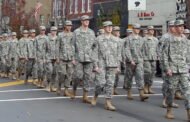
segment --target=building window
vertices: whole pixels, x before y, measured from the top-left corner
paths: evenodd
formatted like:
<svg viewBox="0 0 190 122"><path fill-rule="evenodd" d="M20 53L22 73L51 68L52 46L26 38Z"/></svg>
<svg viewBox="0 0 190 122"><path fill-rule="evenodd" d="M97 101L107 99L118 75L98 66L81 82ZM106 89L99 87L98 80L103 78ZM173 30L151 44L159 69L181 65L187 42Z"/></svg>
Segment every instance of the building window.
<svg viewBox="0 0 190 122"><path fill-rule="evenodd" d="M92 6L92 0L88 0L88 4L87 4L88 6L87 9L88 7L87 12L91 12Z"/></svg>
<svg viewBox="0 0 190 122"><path fill-rule="evenodd" d="M78 12L78 0L75 0L75 14L79 13Z"/></svg>
<svg viewBox="0 0 190 122"><path fill-rule="evenodd" d="M69 11L70 9L70 14L74 13L73 12L73 0L70 0L70 7Z"/></svg>
<svg viewBox="0 0 190 122"><path fill-rule="evenodd" d="M85 10L86 0L82 0L82 13L85 13Z"/></svg>

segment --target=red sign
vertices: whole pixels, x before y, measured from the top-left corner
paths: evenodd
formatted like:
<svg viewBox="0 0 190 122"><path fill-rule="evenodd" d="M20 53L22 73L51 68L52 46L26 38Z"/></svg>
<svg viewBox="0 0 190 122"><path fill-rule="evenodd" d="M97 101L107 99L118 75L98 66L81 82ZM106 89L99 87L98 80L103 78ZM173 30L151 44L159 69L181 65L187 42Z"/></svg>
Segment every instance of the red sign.
<svg viewBox="0 0 190 122"><path fill-rule="evenodd" d="M140 17L154 17L155 15L155 13L153 12L148 13L146 12L141 12L140 14L139 12L137 16Z"/></svg>

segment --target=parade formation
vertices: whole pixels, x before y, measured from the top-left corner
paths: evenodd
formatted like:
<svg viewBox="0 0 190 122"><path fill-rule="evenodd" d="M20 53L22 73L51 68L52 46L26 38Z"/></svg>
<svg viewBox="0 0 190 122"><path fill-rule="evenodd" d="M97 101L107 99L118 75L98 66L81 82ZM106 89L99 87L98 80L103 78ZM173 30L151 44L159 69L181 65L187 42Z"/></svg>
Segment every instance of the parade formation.
<svg viewBox="0 0 190 122"><path fill-rule="evenodd" d="M174 99L184 100L184 105L187 112L187 120L190 121L190 87L189 83L190 41L188 38L190 33L189 29L184 29L184 20L174 20L168 22L168 32L159 39L155 37L154 38L155 30L154 26L148 26L146 29L142 30L141 25L137 23L133 23L133 28L126 28L126 38L120 38L120 27L114 26L111 21L106 21L101 24L103 28L99 30L97 34L89 28L90 16L84 15L80 17L81 26L72 32L72 21L66 20L64 24L64 31L59 33L57 27L53 26L50 29L50 33L46 36L46 26L39 26L39 35L36 36L36 30L31 28L30 30L23 30L21 39L17 40L17 33L13 32L10 35L5 33L0 36L0 73L1 77L17 80L24 77L24 82L25 84L29 83L29 79L33 80L32 84L39 88L44 88L48 92L54 92L58 95L63 95L75 100L77 92L77 88L79 85L83 87L83 94L82 101L95 107L98 101L98 97L101 93L105 95L105 110L115 111L117 106L112 105L112 96L119 94L117 91L118 83L120 79L121 67L124 68L124 79L122 79L123 83L123 89L126 90L127 99L133 100L132 87L134 80L139 92L140 101L144 101L149 99L149 94L155 94L152 88L156 71L156 62L159 61L162 72L163 85L162 86L163 100L159 100L163 108L166 108L166 113L165 117L168 119L174 119L175 117L171 108L178 108L178 104L174 103ZM95 91L92 99L88 97L92 82L95 82Z"/></svg>

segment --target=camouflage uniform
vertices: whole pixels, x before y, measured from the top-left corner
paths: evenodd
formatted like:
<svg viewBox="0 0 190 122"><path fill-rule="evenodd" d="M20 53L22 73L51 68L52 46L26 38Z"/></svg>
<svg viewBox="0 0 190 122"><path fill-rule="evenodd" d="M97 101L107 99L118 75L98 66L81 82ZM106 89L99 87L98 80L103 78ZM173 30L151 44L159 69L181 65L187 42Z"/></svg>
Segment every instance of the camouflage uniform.
<svg viewBox="0 0 190 122"><path fill-rule="evenodd" d="M19 73L22 73L26 71L26 66L27 52L27 46L28 38L24 39L26 38L21 38L18 42L18 55L19 59L18 64L18 69Z"/></svg>
<svg viewBox="0 0 190 122"><path fill-rule="evenodd" d="M16 74L17 67L18 63L18 39L12 39L10 42L10 44L9 47L10 45L9 50L9 58L11 61L11 67L10 71L12 74Z"/></svg>
<svg viewBox="0 0 190 122"><path fill-rule="evenodd" d="M30 36L27 42L27 56L28 60L26 62L26 75L25 80L28 80L29 76L33 76L31 77L36 78L37 76L38 75L34 73L36 73L35 69L36 70L35 66L36 58L36 45L35 38L32 38Z"/></svg>
<svg viewBox="0 0 190 122"><path fill-rule="evenodd" d="M35 66L37 69L34 71L38 72L34 74L37 74L37 78L40 79L44 79L45 77L45 66L44 62L45 64L46 55L47 45L48 37L45 35L38 35L36 38L35 42L36 44L36 59L37 57L36 61L37 59Z"/></svg>
<svg viewBox="0 0 190 122"><path fill-rule="evenodd" d="M9 49L9 42L11 42L7 39L8 40L3 41L2 46L3 44L3 58L2 56L3 60L3 65L4 63L3 68L3 72L7 74L9 73L10 69L10 65L11 63L9 58L8 55L9 51L8 53Z"/></svg>
<svg viewBox="0 0 190 122"><path fill-rule="evenodd" d="M58 50L57 40L57 36L52 36L51 33L48 37L46 53L46 64L45 66L46 70L47 82L53 84L57 83L56 82L56 69L57 71L56 65L56 61L58 53L57 48Z"/></svg>
<svg viewBox="0 0 190 122"><path fill-rule="evenodd" d="M93 56L92 55L95 42L95 36L94 32L90 29L89 29L86 31L82 30L81 26L80 28L79 28L75 30L73 35L73 39L75 46L75 58L77 62L77 65L75 67L74 80L74 90L76 89L79 82L80 81L84 81L84 85L83 89L86 93L87 92L90 90L90 82L92 79L93 59L92 60Z"/></svg>
<svg viewBox="0 0 190 122"><path fill-rule="evenodd" d="M185 98L185 105L186 109L189 109L190 107L190 101L189 86L190 88L188 81L188 75L187 70L188 72L187 65L187 52L188 50L187 39L183 37L177 37L173 36L169 38L171 39L166 40L163 50L164 50L163 55L163 61L164 71L167 72L170 70L172 71L172 76L168 76L168 75L165 77L166 93L165 92L166 98L166 102L168 106L168 108L170 108L172 107L173 99L176 88L179 83L181 84L181 91Z"/></svg>
<svg viewBox="0 0 190 122"><path fill-rule="evenodd" d="M158 39L154 37L147 36L147 37L142 38L144 39L143 50L144 68L144 78L145 84L149 85L150 87L153 83L153 79L156 71L156 62L155 62L157 59L158 54L157 47L158 43Z"/></svg>
<svg viewBox="0 0 190 122"><path fill-rule="evenodd" d="M135 76L136 84L139 90L142 90L144 87L144 76L143 61L143 57L142 53L143 49L143 45L144 41L143 41L142 37L133 35L126 38L124 45L124 48L122 53L123 55L123 57L126 63L126 74L125 79L126 84L125 88L131 89L130 88L132 87L133 77L134 76ZM136 64L136 66L132 66L131 63L133 60Z"/></svg>
<svg viewBox="0 0 190 122"><path fill-rule="evenodd" d="M58 70L58 82L61 87L62 82L63 84L64 82L64 87L67 88L71 87L70 86L71 80L72 82L72 77L74 69L72 68L74 68L72 63L71 63L74 59L75 61L75 50L74 43L72 39L73 35L72 31L71 33L63 33L59 36L58 41L59 56L58 57L60 61L60 63L58 67L59 67Z"/></svg>
<svg viewBox="0 0 190 122"><path fill-rule="evenodd" d="M121 57L120 45L119 38L112 36L112 35L108 38L104 35L102 35L97 38L98 48L98 50L97 67L99 67L100 71L96 73L96 81L95 94L97 95L101 93L103 88L105 89L105 98L111 98L112 96L112 92L114 85L114 81L116 74L116 68L118 68L120 67Z"/></svg>

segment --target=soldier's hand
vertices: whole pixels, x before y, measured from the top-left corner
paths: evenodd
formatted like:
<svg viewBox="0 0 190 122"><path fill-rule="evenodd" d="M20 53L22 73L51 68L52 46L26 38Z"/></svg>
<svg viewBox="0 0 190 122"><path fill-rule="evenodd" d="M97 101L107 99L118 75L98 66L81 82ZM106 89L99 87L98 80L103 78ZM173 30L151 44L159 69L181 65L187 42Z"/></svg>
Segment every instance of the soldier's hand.
<svg viewBox="0 0 190 122"><path fill-rule="evenodd" d="M116 72L120 72L122 71L118 68L116 68Z"/></svg>
<svg viewBox="0 0 190 122"><path fill-rule="evenodd" d="M77 64L75 60L74 59L71 63L74 65L76 65Z"/></svg>
<svg viewBox="0 0 190 122"><path fill-rule="evenodd" d="M56 59L56 63L59 64L60 63L60 59Z"/></svg>
<svg viewBox="0 0 190 122"><path fill-rule="evenodd" d="M137 64L133 61L132 60L131 65L135 66Z"/></svg>
<svg viewBox="0 0 190 122"><path fill-rule="evenodd" d="M168 70L167 74L168 76L172 76L172 71L170 70Z"/></svg>
<svg viewBox="0 0 190 122"><path fill-rule="evenodd" d="M99 67L97 67L93 70L96 72L99 72L100 71Z"/></svg>

